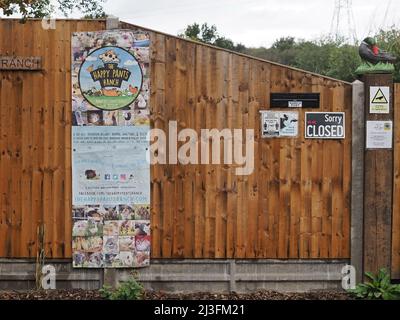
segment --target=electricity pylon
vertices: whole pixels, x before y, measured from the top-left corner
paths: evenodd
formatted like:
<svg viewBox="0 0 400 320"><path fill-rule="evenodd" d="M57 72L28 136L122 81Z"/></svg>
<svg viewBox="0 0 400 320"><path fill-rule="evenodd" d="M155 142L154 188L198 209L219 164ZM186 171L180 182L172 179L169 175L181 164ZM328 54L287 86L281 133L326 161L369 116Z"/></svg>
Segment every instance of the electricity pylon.
<svg viewBox="0 0 400 320"><path fill-rule="evenodd" d="M357 43L357 37L354 17L352 9L352 0L335 0L335 6L334 13L332 19L330 33L331 37L336 40L343 38L353 43Z"/></svg>

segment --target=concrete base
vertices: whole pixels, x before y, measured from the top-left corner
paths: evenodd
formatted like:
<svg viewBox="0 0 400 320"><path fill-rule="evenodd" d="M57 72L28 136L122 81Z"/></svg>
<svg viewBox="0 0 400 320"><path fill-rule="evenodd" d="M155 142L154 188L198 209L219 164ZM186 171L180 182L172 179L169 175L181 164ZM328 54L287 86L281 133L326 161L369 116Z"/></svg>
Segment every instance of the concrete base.
<svg viewBox="0 0 400 320"><path fill-rule="evenodd" d="M350 261L346 260L256 260L213 260L203 259L199 260L153 259L150 267L137 269L139 280L147 289L160 290L171 292L194 292L198 291L225 292L231 291L246 292L262 289L297 292L326 289L341 289L341 268ZM54 260L46 260L46 264L52 264L56 269L56 283L57 289L75 288L88 289L100 289L104 282L114 285L129 278L133 269L73 269L70 260ZM23 290L35 288L35 261L22 259L0 259L0 290Z"/></svg>

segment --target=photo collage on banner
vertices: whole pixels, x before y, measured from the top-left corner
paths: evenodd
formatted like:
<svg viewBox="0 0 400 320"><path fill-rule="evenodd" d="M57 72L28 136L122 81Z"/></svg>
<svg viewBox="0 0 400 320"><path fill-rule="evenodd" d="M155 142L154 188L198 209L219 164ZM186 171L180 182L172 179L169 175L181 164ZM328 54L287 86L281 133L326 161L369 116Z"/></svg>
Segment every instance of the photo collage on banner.
<svg viewBox="0 0 400 320"><path fill-rule="evenodd" d="M127 268L147 266L150 262L150 165L146 159L149 145L147 135L150 129L150 113L149 109L150 89L150 43L149 34L141 31L123 30L74 33L72 39L72 199L72 236L73 266L79 268Z"/></svg>

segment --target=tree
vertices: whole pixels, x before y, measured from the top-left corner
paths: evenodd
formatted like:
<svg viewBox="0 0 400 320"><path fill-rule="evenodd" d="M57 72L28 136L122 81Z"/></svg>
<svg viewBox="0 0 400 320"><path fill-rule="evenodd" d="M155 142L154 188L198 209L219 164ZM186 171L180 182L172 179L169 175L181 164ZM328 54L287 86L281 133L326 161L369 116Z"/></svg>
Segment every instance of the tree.
<svg viewBox="0 0 400 320"><path fill-rule="evenodd" d="M206 43L210 43L211 44L215 42L215 40L219 38L217 31L216 25L208 26L207 23L204 23L201 27L201 40Z"/></svg>
<svg viewBox="0 0 400 320"><path fill-rule="evenodd" d="M342 40L335 41L329 38L323 38L311 41L297 40L291 37L285 38L281 38L274 42L270 48L247 48L245 53L264 59L295 67L312 72L328 76L347 81L354 81L357 77L354 72L360 62L357 46L347 44Z"/></svg>
<svg viewBox="0 0 400 320"><path fill-rule="evenodd" d="M295 60L299 50L299 44L295 40L295 38L291 37L282 37L274 42L271 47L271 48L267 50L266 55L266 59L287 65L291 65L291 66L295 65Z"/></svg>
<svg viewBox="0 0 400 320"><path fill-rule="evenodd" d="M353 82L357 77L355 71L360 64L361 63L361 59L358 53L357 47L351 45L345 44L332 51L329 58L329 70L326 75L335 78L350 82Z"/></svg>
<svg viewBox="0 0 400 320"><path fill-rule="evenodd" d="M201 26L197 23L192 23L194 24L189 25L185 28L184 32L178 35L183 38L189 39L217 46L222 48L239 52L245 52L245 47L243 44L239 44L235 45L235 43L230 39L219 35L216 26L214 25L209 26L207 23L203 23Z"/></svg>
<svg viewBox="0 0 400 320"><path fill-rule="evenodd" d="M181 37L209 44L213 44L214 42L217 38L217 33L216 26L214 25L210 26L209 27L207 23L203 23L201 26L197 23L193 23L193 24L187 26L182 34L178 35Z"/></svg>
<svg viewBox="0 0 400 320"><path fill-rule="evenodd" d="M223 37L218 37L214 42L213 44L216 46L227 49L236 51L236 47L233 41L227 38Z"/></svg>
<svg viewBox="0 0 400 320"><path fill-rule="evenodd" d="M188 25L184 31L183 33L178 35L179 36L183 38L189 39L197 41L202 41L200 31L201 33L200 26L198 23L193 23L192 25Z"/></svg>
<svg viewBox="0 0 400 320"><path fill-rule="evenodd" d="M361 62L358 52L358 46L346 43L345 39L340 39L334 40L329 37L322 37L319 39L306 41L304 40L297 40L293 37L282 37L276 40L269 48L261 47L247 47L242 44L235 44L232 40L218 34L217 28L213 25L209 27L206 22L202 25L195 23L186 27L183 37L210 44L267 60L298 68L323 75L350 82L354 81L357 77L355 71ZM375 37L376 37L379 47L394 54L400 58L400 34L400 30L393 27L388 30L380 30ZM395 64L396 70L394 76L395 82L400 82L400 60Z"/></svg>
<svg viewBox="0 0 400 320"><path fill-rule="evenodd" d="M66 16L74 11L78 11L82 13L87 17L95 18L104 17L105 14L103 8L103 3L107 0L56 0L54 5L51 0L0 0L0 9L2 9L4 15L9 16L15 14L20 14L24 18L41 18L49 16L53 13L59 12Z"/></svg>
<svg viewBox="0 0 400 320"><path fill-rule="evenodd" d="M330 70L330 66L329 62L331 53L335 50L337 44L330 42L322 42L306 41L298 44L298 52L296 53L294 66L303 69L324 75L328 74Z"/></svg>
<svg viewBox="0 0 400 320"><path fill-rule="evenodd" d="M394 78L395 82L400 82L400 30L394 28L396 27L392 27L388 30L380 30L376 36L377 42L379 47L393 54L398 57L398 59L395 65L395 69Z"/></svg>
<svg viewBox="0 0 400 320"><path fill-rule="evenodd" d="M271 48L274 49L281 51L289 50L296 46L296 42L294 37L281 37L280 39L276 40L273 44Z"/></svg>

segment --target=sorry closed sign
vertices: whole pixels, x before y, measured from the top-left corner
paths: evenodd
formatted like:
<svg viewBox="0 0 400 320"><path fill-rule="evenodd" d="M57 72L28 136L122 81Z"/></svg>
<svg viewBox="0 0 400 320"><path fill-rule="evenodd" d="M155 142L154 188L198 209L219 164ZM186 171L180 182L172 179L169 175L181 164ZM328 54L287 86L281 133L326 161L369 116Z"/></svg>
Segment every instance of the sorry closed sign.
<svg viewBox="0 0 400 320"><path fill-rule="evenodd" d="M331 139L345 139L345 112L306 112L305 117L305 137L308 138Z"/></svg>

